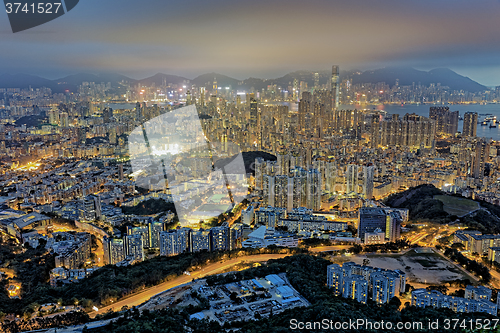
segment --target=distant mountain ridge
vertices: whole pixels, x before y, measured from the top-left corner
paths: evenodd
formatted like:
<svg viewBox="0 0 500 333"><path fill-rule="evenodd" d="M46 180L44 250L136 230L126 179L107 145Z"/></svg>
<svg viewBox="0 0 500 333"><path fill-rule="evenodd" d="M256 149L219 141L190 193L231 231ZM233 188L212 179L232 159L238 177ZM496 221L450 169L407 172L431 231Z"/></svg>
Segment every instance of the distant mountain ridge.
<svg viewBox="0 0 500 333"><path fill-rule="evenodd" d="M467 77L458 74L450 69L444 68L433 69L427 72L408 67L389 67L380 69L366 71L361 73L357 73L352 76L352 84L385 82L391 86L395 85L397 79L400 86L410 86L414 83L416 85L420 84L428 87L432 83L450 87L453 90L462 90L472 92L477 92L487 90L487 87Z"/></svg>
<svg viewBox="0 0 500 333"><path fill-rule="evenodd" d="M154 83L157 87L164 83L179 84L191 83L199 87L211 87L217 80L217 86L223 88L228 87L245 90L252 88L259 90L275 84L284 88L293 85L294 80L307 82L308 86L312 86L314 82L314 71L295 71L278 78L270 79L250 78L240 80L218 73L207 73L192 79L180 76L160 73L140 80L133 79L123 75L110 73L106 74L99 74L83 73L71 75L55 80L46 79L35 75L19 74L0 74L0 88L36 88L47 87L53 90L53 92L76 91L78 86L85 82L106 83L110 82L115 87L126 84L150 86ZM462 90L471 92L488 91L487 87L467 77L458 74L450 69L444 68L433 69L427 72L408 67L389 67L365 71L344 71L340 73L342 79L347 78L351 79L353 84L384 82L392 87L399 79L399 85L420 85L428 86L432 83L450 87L453 90ZM330 76L330 71L318 71L320 84L328 83Z"/></svg>

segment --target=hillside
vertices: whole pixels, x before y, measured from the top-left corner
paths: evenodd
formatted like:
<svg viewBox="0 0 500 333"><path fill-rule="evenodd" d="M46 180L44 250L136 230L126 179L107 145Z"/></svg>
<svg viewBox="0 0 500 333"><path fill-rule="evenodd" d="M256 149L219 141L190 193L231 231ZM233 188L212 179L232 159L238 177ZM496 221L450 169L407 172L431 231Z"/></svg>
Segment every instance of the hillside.
<svg viewBox="0 0 500 333"><path fill-rule="evenodd" d="M440 223L449 223L458 220L463 224L472 229L480 231L487 234L494 233L500 233L500 207L481 201L465 200L459 196L451 196L428 184L424 184L410 189L406 191L392 195L386 199L385 204L394 208L409 208L409 221L424 221ZM477 203L481 209L472 208L471 204L468 210L471 212L460 217L447 212L464 212L464 202Z"/></svg>
<svg viewBox="0 0 500 333"><path fill-rule="evenodd" d="M486 87L474 81L467 77L462 76L449 69L441 68L432 70L427 72L418 70L408 67L390 67L379 69L366 71L352 76L352 80L353 84L371 83L373 84L381 82L384 82L392 87L396 82L396 80L399 80L399 85L402 86L415 84L416 85L420 84L428 87L432 83L437 84L439 83L443 86L448 86L453 90L463 90L471 92L477 92L487 90Z"/></svg>

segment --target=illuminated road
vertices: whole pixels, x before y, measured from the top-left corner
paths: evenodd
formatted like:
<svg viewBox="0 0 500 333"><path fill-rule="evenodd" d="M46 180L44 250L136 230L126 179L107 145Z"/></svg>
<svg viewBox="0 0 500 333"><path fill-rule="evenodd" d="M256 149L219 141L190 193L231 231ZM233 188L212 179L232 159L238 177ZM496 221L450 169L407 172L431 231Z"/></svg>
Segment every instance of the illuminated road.
<svg viewBox="0 0 500 333"><path fill-rule="evenodd" d="M322 252L333 251L346 250L353 246L349 245L338 245L336 246L324 246L320 247L310 248L308 249L312 252Z"/></svg>
<svg viewBox="0 0 500 333"><path fill-rule="evenodd" d="M118 301L111 305L101 308L98 312L94 311L88 314L92 319L99 313L104 313L110 310L115 311L121 310L123 306L133 307L141 304L148 300L155 295L170 289L190 282L194 279L202 278L203 277L220 273L233 266L244 261L247 262L251 262L266 261L272 259L279 259L290 255L288 254L261 254L263 255L246 256L233 259L226 261L207 265L202 269L191 273L191 275L183 275L176 278L153 287L151 287L124 299Z"/></svg>

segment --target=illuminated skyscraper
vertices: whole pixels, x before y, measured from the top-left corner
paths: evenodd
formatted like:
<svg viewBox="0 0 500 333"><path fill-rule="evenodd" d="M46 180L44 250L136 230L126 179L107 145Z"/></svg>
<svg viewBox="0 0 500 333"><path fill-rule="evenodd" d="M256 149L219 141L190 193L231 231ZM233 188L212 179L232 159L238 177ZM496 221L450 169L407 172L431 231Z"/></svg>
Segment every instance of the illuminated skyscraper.
<svg viewBox="0 0 500 333"><path fill-rule="evenodd" d="M455 135L458 129L459 113L458 111L451 112L448 107L430 107L429 118L436 121L436 132L439 133L451 135Z"/></svg>
<svg viewBox="0 0 500 333"><path fill-rule="evenodd" d="M465 137L475 137L477 133L477 131L478 113L474 112L467 112L464 114L463 135Z"/></svg>
<svg viewBox="0 0 500 333"><path fill-rule="evenodd" d="M164 231L159 234L160 246L160 255L165 256L173 256L182 253L182 249L180 236L177 230L171 230L169 231Z"/></svg>
<svg viewBox="0 0 500 333"><path fill-rule="evenodd" d="M373 197L374 177L374 173L375 167L372 165L366 165L368 166L363 166L363 195L364 195L366 199L372 199Z"/></svg>
<svg viewBox="0 0 500 333"><path fill-rule="evenodd" d="M214 227L210 229L211 241L211 251L226 251L230 249L230 230L228 226L226 225L221 225L223 226Z"/></svg>
<svg viewBox="0 0 500 333"><path fill-rule="evenodd" d="M483 140L478 140L476 144L475 157L473 163L473 174L474 178L482 178L485 174L485 165L489 159L490 143Z"/></svg>
<svg viewBox="0 0 500 333"><path fill-rule="evenodd" d="M143 240L141 236L142 235L136 234L134 235L129 235L125 236L125 245L126 253L127 257L131 257L135 260L143 261L144 259L144 253Z"/></svg>
<svg viewBox="0 0 500 333"><path fill-rule="evenodd" d="M350 164L347 166L346 175L346 193L352 193L350 192L358 193L358 184L359 186L358 179L358 174L359 170L358 169L358 165Z"/></svg>
<svg viewBox="0 0 500 333"><path fill-rule="evenodd" d="M104 237L103 240L104 262L104 264L108 264L113 265L124 260L125 258L125 254L124 239L115 239Z"/></svg>
<svg viewBox="0 0 500 333"><path fill-rule="evenodd" d="M315 90L319 89L319 73L315 72L317 73L314 73L314 88Z"/></svg>
<svg viewBox="0 0 500 333"><path fill-rule="evenodd" d="M331 87L333 106L336 109L339 105L339 66L335 65L333 66L332 66Z"/></svg>
<svg viewBox="0 0 500 333"><path fill-rule="evenodd" d="M311 209L318 212L321 208L322 183L322 177L320 173L317 169L310 169L307 174L306 204L306 208Z"/></svg>

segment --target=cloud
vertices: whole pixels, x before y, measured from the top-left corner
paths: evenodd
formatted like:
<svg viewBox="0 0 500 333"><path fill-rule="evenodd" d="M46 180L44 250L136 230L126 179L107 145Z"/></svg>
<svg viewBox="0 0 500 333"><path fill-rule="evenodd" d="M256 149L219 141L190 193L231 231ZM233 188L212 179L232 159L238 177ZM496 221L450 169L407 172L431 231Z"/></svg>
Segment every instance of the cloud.
<svg viewBox="0 0 500 333"><path fill-rule="evenodd" d="M334 63L346 68L360 68L383 64L407 63L421 66L469 67L500 66L500 61L497 56L500 50L499 19L500 2L491 0L475 1L450 0L430 1L362 0L342 1L296 0L276 1L185 1L181 2L124 0L117 2L86 0L71 12L57 20L39 28L43 33L2 34L0 45L4 51L0 56L0 71L8 69L71 72L83 70L103 70L147 72L167 71L188 76L214 70L241 77L259 74L269 77L285 71L298 69L327 68ZM0 32L6 27L1 22Z"/></svg>

